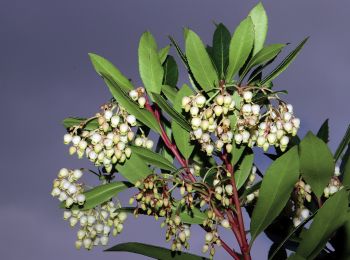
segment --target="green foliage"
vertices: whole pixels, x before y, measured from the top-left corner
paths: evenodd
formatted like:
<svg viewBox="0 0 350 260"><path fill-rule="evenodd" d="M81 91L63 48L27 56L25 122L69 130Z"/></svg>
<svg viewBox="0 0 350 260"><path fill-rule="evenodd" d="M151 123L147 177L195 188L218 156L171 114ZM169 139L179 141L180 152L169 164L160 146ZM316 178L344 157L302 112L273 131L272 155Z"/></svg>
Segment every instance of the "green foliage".
<svg viewBox="0 0 350 260"><path fill-rule="evenodd" d="M304 39L293 51L273 70L259 83L262 85L266 85L268 86L272 80L273 80L280 75L283 71L287 69L288 67L294 60L301 50L308 39L308 37Z"/></svg>
<svg viewBox="0 0 350 260"><path fill-rule="evenodd" d="M163 64L166 60L168 56L169 51L171 46L169 45L167 45L167 46L163 48L158 51L158 56L161 64Z"/></svg>
<svg viewBox="0 0 350 260"><path fill-rule="evenodd" d="M238 189L240 189L244 184L249 176L250 175L253 164L254 158L254 154L247 154L243 159L238 170L239 171L236 171L234 175L237 188Z"/></svg>
<svg viewBox="0 0 350 260"><path fill-rule="evenodd" d="M350 140L350 123L345 134L343 138L339 144L338 148L337 148L335 153L334 156L336 163L338 160L341 156L345 149L348 144L349 146Z"/></svg>
<svg viewBox="0 0 350 260"><path fill-rule="evenodd" d="M64 119L62 123L65 128L67 129L78 126L83 125L83 129L88 130L94 130L98 128L99 127L98 123L96 119L86 121L88 120L85 118L70 117L65 119Z"/></svg>
<svg viewBox="0 0 350 260"><path fill-rule="evenodd" d="M282 210L286 204L289 198L294 186L298 179L299 175L299 161L297 147L293 147L289 151L273 162L267 170L263 179L259 194L259 198L253 212L250 228L252 242L265 228L269 226Z"/></svg>
<svg viewBox="0 0 350 260"><path fill-rule="evenodd" d="M222 79L225 77L225 74L228 64L229 44L230 46L231 35L228 29L221 23L217 26L213 36L213 43L212 52L213 60L217 70L219 78Z"/></svg>
<svg viewBox="0 0 350 260"><path fill-rule="evenodd" d="M138 50L139 62L139 69L141 78L147 91L159 94L161 91L161 87L163 79L164 72L157 51L157 45L155 40L150 32L145 32L141 37Z"/></svg>
<svg viewBox="0 0 350 260"><path fill-rule="evenodd" d="M122 191L130 187L132 187L132 184L127 182L111 182L111 183L100 185L93 188L84 193L86 200L83 206L82 207L74 206L74 208L78 208L82 210L88 210L93 208L109 200L117 195Z"/></svg>
<svg viewBox="0 0 350 260"><path fill-rule="evenodd" d="M145 178L149 175L153 173L152 172L147 165L147 163L141 158L136 154L132 154L130 158L123 164L118 164L116 167L119 173L125 178L129 181L134 184L138 181L139 181Z"/></svg>
<svg viewBox="0 0 350 260"><path fill-rule="evenodd" d="M184 157L187 159L189 158L194 148L194 147L195 146L190 143L190 134L187 130L182 127L175 121L173 121L171 125L175 142L178 148ZM174 108L176 111L181 112L181 106L182 98L185 96L191 95L193 92L187 85L183 85L182 87L177 94L174 103Z"/></svg>
<svg viewBox="0 0 350 260"><path fill-rule="evenodd" d="M140 121L144 124L152 129L156 132L160 133L161 131L159 125L157 121L150 112L144 109L140 109L138 105L133 101L130 98L113 80L106 75L103 75L104 78L107 85L113 96L117 101L119 103L125 108L132 114Z"/></svg>
<svg viewBox="0 0 350 260"><path fill-rule="evenodd" d="M317 137L324 141L326 143L330 142L329 141L329 125L328 121L329 121L327 118L321 126L317 133Z"/></svg>
<svg viewBox="0 0 350 260"><path fill-rule="evenodd" d="M191 30L187 30L185 34L186 55L188 62L190 68L194 76L194 77L201 87L201 88L207 92L209 92L218 85L218 77L215 69L202 41L196 33Z"/></svg>
<svg viewBox="0 0 350 260"><path fill-rule="evenodd" d="M174 252L168 249L156 246L141 243L133 242L128 242L130 243L125 243L119 244L108 249L105 251L113 251L130 252L147 256L155 259L162 260L168 260L172 259L177 260L203 260L207 259L207 258L194 255L193 254L185 253Z"/></svg>
<svg viewBox="0 0 350 260"><path fill-rule="evenodd" d="M328 199L318 212L313 221L310 227L303 235L303 239L299 246L297 250L297 254L307 259L314 259L323 248L334 231L344 224L348 206L348 193L343 189Z"/></svg>
<svg viewBox="0 0 350 260"><path fill-rule="evenodd" d="M342 174L343 181L342 179L342 181L344 186L350 187L350 146L349 144L347 150L345 153L342 158L342 162L340 167L340 171Z"/></svg>
<svg viewBox="0 0 350 260"><path fill-rule="evenodd" d="M90 58L93 65L96 71L100 76L107 75L116 82L116 83L122 90L127 91L132 90L134 87L128 78L127 78L110 62L104 58L98 55L91 53L89 53Z"/></svg>
<svg viewBox="0 0 350 260"><path fill-rule="evenodd" d="M164 64L163 65L164 75L163 84L165 85L174 86L172 87L176 86L178 79L178 69L177 64L173 56L168 56L166 59Z"/></svg>
<svg viewBox="0 0 350 260"><path fill-rule="evenodd" d="M146 148L134 146L131 147L132 152L139 156L141 158L148 164L155 166L161 169L172 171L174 171L177 169L173 164L173 163L168 160L160 155L160 154L154 152Z"/></svg>
<svg viewBox="0 0 350 260"><path fill-rule="evenodd" d="M252 49L254 42L254 25L251 18L248 17L242 21L235 31L232 38L230 42L229 51L229 64L227 68L226 75L226 82L230 82L234 76L245 63Z"/></svg>
<svg viewBox="0 0 350 260"><path fill-rule="evenodd" d="M268 29L268 18L262 3L261 2L258 4L250 11L249 16L251 18L254 25L254 33L255 35L254 40L254 44L253 55L254 55L260 51L264 46L265 41Z"/></svg>
<svg viewBox="0 0 350 260"><path fill-rule="evenodd" d="M332 154L327 145L320 139L314 135L310 132L308 132L304 139L301 142L299 146L300 148L300 168L301 174L308 184L310 184L314 193L319 197L321 196L325 187L328 183L334 172L335 165Z"/></svg>

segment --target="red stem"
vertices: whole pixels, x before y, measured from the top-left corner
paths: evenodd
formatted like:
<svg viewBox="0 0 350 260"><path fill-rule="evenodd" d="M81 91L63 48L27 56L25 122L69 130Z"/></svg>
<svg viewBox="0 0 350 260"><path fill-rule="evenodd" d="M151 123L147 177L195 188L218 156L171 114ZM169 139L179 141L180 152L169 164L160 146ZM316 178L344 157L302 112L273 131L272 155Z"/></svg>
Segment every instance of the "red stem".
<svg viewBox="0 0 350 260"><path fill-rule="evenodd" d="M225 164L227 170L231 175L231 184L233 188L233 201L235 206L238 223L238 227L240 232L240 236L242 240L241 250L244 258L246 260L251 260L250 251L249 245L247 241L245 230L243 218L239 197L234 177L234 171L232 165L229 161L227 155L226 151L224 154L223 152L222 157L221 157Z"/></svg>
<svg viewBox="0 0 350 260"><path fill-rule="evenodd" d="M232 249L219 237L219 241L220 240L223 247L235 260L239 260L240 258L236 252Z"/></svg>

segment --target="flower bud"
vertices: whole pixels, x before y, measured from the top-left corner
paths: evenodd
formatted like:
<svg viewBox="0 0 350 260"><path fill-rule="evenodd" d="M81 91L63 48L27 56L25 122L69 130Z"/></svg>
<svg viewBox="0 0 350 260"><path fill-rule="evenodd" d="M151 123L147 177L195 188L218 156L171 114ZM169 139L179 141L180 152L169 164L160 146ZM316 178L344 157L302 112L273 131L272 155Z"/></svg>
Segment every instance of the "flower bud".
<svg viewBox="0 0 350 260"><path fill-rule="evenodd" d="M79 205L83 205L86 199L86 198L84 194L78 194L76 198Z"/></svg>
<svg viewBox="0 0 350 260"><path fill-rule="evenodd" d="M339 166L335 166L334 175L336 176L340 176L340 170Z"/></svg>
<svg viewBox="0 0 350 260"><path fill-rule="evenodd" d="M252 106L249 104L245 104L242 106L242 110L243 114L247 115L251 114L252 110Z"/></svg>
<svg viewBox="0 0 350 260"><path fill-rule="evenodd" d="M226 144L226 149L227 153L231 153L233 148L232 144Z"/></svg>
<svg viewBox="0 0 350 260"><path fill-rule="evenodd" d="M255 115L259 115L260 111L260 106L256 104L255 104L253 105L252 105L251 109L253 114Z"/></svg>
<svg viewBox="0 0 350 260"><path fill-rule="evenodd" d="M271 133L267 135L267 139L270 144L273 145L276 143L277 139L277 138L276 134Z"/></svg>
<svg viewBox="0 0 350 260"><path fill-rule="evenodd" d="M236 134L234 137L236 143L239 144L242 142L243 138L242 134Z"/></svg>
<svg viewBox="0 0 350 260"><path fill-rule="evenodd" d="M223 219L221 222L221 225L225 228L230 228L230 224L228 220L227 219Z"/></svg>
<svg viewBox="0 0 350 260"><path fill-rule="evenodd" d="M300 225L301 224L301 220L298 218L293 218L293 223L294 227L296 227Z"/></svg>
<svg viewBox="0 0 350 260"><path fill-rule="evenodd" d="M92 240L89 238L85 238L83 241L83 245L85 249L91 249L92 245Z"/></svg>
<svg viewBox="0 0 350 260"><path fill-rule="evenodd" d="M243 98L247 103L251 102L253 95L254 94L250 91L244 91L243 94Z"/></svg>
<svg viewBox="0 0 350 260"><path fill-rule="evenodd" d="M293 125L297 128L301 127L300 126L300 119L298 118L293 118L292 121Z"/></svg>
<svg viewBox="0 0 350 260"><path fill-rule="evenodd" d="M285 112L283 115L283 119L285 122L289 122L292 118L292 114L288 112Z"/></svg>
<svg viewBox="0 0 350 260"><path fill-rule="evenodd" d="M210 144L206 146L205 150L208 156L212 155L213 149L214 151L214 146Z"/></svg>
<svg viewBox="0 0 350 260"><path fill-rule="evenodd" d="M280 144L283 146L287 146L289 142L289 138L287 136L283 136L280 141Z"/></svg>
<svg viewBox="0 0 350 260"><path fill-rule="evenodd" d="M136 117L133 115L128 115L126 119L126 120L131 126L135 126L136 124Z"/></svg>
<svg viewBox="0 0 350 260"><path fill-rule="evenodd" d="M146 148L148 149L152 149L154 144L155 143L151 140L147 140L145 146L146 144Z"/></svg>
<svg viewBox="0 0 350 260"><path fill-rule="evenodd" d="M205 238L206 242L211 242L213 238L213 234L211 233L206 233Z"/></svg>
<svg viewBox="0 0 350 260"><path fill-rule="evenodd" d="M232 195L233 191L233 186L230 184L229 184L225 186L225 190L228 195Z"/></svg>
<svg viewBox="0 0 350 260"><path fill-rule="evenodd" d="M224 102L224 96L222 95L218 95L215 100L216 104L220 106L222 106Z"/></svg>
<svg viewBox="0 0 350 260"><path fill-rule="evenodd" d="M146 103L146 98L142 96L142 98L141 96L138 100L139 106L140 108L144 108L144 107Z"/></svg>
<svg viewBox="0 0 350 260"><path fill-rule="evenodd" d="M74 144L76 147L79 143L81 139L81 137L79 136L74 136L72 139L73 146Z"/></svg>
<svg viewBox="0 0 350 260"><path fill-rule="evenodd" d="M138 99L138 94L136 90L131 90L129 93L130 98L135 101Z"/></svg>
<svg viewBox="0 0 350 260"><path fill-rule="evenodd" d="M201 119L199 118L195 118L197 117L191 119L191 124L193 129L197 129L201 124Z"/></svg>
<svg viewBox="0 0 350 260"><path fill-rule="evenodd" d="M303 220L307 219L308 218L310 213L308 209L305 208L301 210L300 215Z"/></svg>
<svg viewBox="0 0 350 260"><path fill-rule="evenodd" d="M72 140L73 137L69 134L65 134L63 138L64 140L64 144L69 144Z"/></svg>
<svg viewBox="0 0 350 260"><path fill-rule="evenodd" d="M226 95L224 98L224 105L227 107L229 107L232 101L232 97L230 95Z"/></svg>
<svg viewBox="0 0 350 260"><path fill-rule="evenodd" d="M206 101L206 98L202 95L200 95L196 97L195 100L196 105L201 108L202 107L203 107Z"/></svg>
<svg viewBox="0 0 350 260"><path fill-rule="evenodd" d="M223 112L223 108L220 106L216 106L215 105L214 110L215 115L219 117Z"/></svg>
<svg viewBox="0 0 350 260"><path fill-rule="evenodd" d="M185 97L182 98L182 108L186 108L184 107L187 106L191 101L190 97L185 96Z"/></svg>

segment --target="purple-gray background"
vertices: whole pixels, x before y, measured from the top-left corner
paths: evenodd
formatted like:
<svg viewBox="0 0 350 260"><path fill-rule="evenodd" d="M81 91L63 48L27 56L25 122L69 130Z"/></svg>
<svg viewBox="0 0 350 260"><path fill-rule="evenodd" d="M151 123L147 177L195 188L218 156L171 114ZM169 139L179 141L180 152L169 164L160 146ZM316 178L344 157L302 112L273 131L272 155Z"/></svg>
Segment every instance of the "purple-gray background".
<svg viewBox="0 0 350 260"><path fill-rule="evenodd" d="M151 30L161 47L168 43L166 36L170 33L182 42L182 27L188 26L198 32L206 42L210 42L214 27L212 21L223 22L232 30L245 16L257 1L164 0L130 1L112 0L59 0L0 0L0 106L1 116L0 141L1 149L0 170L1 174L0 195L0 258L5 260L20 259L144 259L144 257L119 253L103 253L100 247L90 252L74 250L75 233L62 218L58 203L49 195L53 178L61 167L79 167L87 163L69 156L62 142L63 129L59 123L64 117L72 115L85 116L93 114L109 97L107 89L91 67L87 53L94 52L106 57L116 64L123 73L139 82L138 76L137 53L138 38L145 29ZM331 118L331 146L333 151L349 123L348 109L350 64L349 43L350 1L302 0L277 1L263 1L268 12L270 25L267 42L290 42L294 45L309 34L311 39L296 61L275 83L277 89L287 89L290 94L287 99L294 104L296 113L302 118L302 136L309 129L316 131L325 118ZM123 241L139 241L164 245L163 232L159 227L159 223L142 217L137 221L130 217L121 236L113 240L111 244ZM265 259L269 241L261 236L253 249L253 259ZM193 230L193 251L199 252L203 239L203 233L198 230ZM217 259L229 259L224 251L217 253Z"/></svg>

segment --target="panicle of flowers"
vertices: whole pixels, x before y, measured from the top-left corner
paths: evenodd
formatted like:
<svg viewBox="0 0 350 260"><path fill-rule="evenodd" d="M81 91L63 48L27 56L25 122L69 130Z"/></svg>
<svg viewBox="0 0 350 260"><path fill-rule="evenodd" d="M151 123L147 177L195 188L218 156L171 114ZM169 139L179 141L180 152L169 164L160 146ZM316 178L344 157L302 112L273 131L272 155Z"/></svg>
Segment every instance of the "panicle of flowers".
<svg viewBox="0 0 350 260"><path fill-rule="evenodd" d="M339 179L340 173L341 175L339 166L336 166L334 172L334 174L331 179L326 188L325 186L324 193L324 197L327 198L329 197L338 191L343 188L343 187Z"/></svg>
<svg viewBox="0 0 350 260"><path fill-rule="evenodd" d="M69 170L63 167L59 172L57 178L53 182L53 188L51 192L51 195L58 198L60 202L65 202L65 207L69 207L75 203L80 204L78 205L83 205L85 201L84 189L82 184L77 182L83 175L82 171L78 169L73 170Z"/></svg>
<svg viewBox="0 0 350 260"><path fill-rule="evenodd" d="M92 209L83 211L78 209L72 209L64 211L63 216L65 220L69 221L71 227L79 226L79 230L77 232L77 239L75 243L76 248L79 249L83 247L88 250L90 250L95 246L101 245L104 246L108 244L110 233L114 236L120 233L123 229L123 224L127 217L127 214L124 212L117 212L117 208L116 204L112 201L108 201L99 206Z"/></svg>
<svg viewBox="0 0 350 260"><path fill-rule="evenodd" d="M278 99L278 106L276 109L272 104L268 104L266 113L262 114L262 109L259 104L253 102L254 94L251 90L245 90L240 94L241 98L240 111L237 113L236 130L234 137L236 144L246 144L250 147L256 145L263 148L266 152L270 145L280 147L281 151L285 151L290 140L290 136L295 136L300 126L300 119L296 118L293 113L293 106L290 104L286 104L282 101Z"/></svg>
<svg viewBox="0 0 350 260"><path fill-rule="evenodd" d="M190 114L192 130L191 133L191 138L198 141L201 144L202 150L206 152L210 157L215 149L220 150L225 146L228 151L232 151L232 144L233 134L229 117L229 112L234 110L235 102L232 97L228 92L224 92L216 96L214 102L210 102L201 93L191 96L185 96L182 100L182 107L186 112Z"/></svg>
<svg viewBox="0 0 350 260"><path fill-rule="evenodd" d="M82 158L84 155L97 166L104 166L108 174L111 173L114 165L118 163L123 164L131 155L131 149L129 146L133 140L135 135L132 128L137 124L135 116L130 114L123 108L112 103L103 106L101 112L96 114L99 127L97 129L89 131L85 130L79 131L75 129L70 133L64 135L64 144L71 144L70 150L70 154L77 153L79 158ZM150 148L154 145L146 142L146 147Z"/></svg>
<svg viewBox="0 0 350 260"><path fill-rule="evenodd" d="M256 174L257 170L256 166L253 166L251 170L251 172L248 178L248 180L246 184L245 185L245 190L247 190L252 187L256 178ZM258 198L259 194L259 189L251 193L246 196L246 204L248 204L254 201L254 199Z"/></svg>

